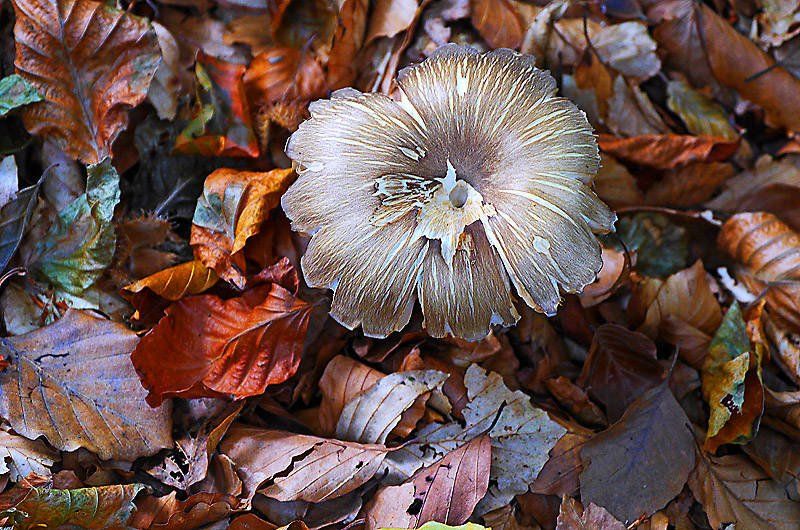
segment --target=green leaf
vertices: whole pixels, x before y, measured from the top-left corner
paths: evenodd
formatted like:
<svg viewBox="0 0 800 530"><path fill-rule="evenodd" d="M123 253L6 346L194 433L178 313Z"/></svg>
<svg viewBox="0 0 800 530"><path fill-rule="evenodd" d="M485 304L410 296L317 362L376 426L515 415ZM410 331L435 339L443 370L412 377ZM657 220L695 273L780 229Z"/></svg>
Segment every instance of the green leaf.
<svg viewBox="0 0 800 530"><path fill-rule="evenodd" d="M655 278L664 278L686 267L688 251L688 243L685 229L674 224L665 215L650 213L639 213L631 217L623 217L617 223L617 236L630 251L636 251L637 255L636 268L644 275ZM624 250L621 245L616 245L610 241L617 250Z"/></svg>
<svg viewBox="0 0 800 530"><path fill-rule="evenodd" d="M71 294L79 294L94 284L111 262L115 251L116 236L112 222L114 209L119 200L119 177L108 157L98 164L88 167L87 192L76 199L59 215L46 238L37 245L34 254L38 257L30 268L58 287Z"/></svg>
<svg viewBox="0 0 800 530"><path fill-rule="evenodd" d="M13 256L32 217L39 187L44 176L34 185L19 191L16 197L0 209L0 273L4 270Z"/></svg>
<svg viewBox="0 0 800 530"><path fill-rule="evenodd" d="M6 77L0 80L0 117L4 116L12 110L21 106L43 100L43 98L29 82L21 76L15 74Z"/></svg>
<svg viewBox="0 0 800 530"><path fill-rule="evenodd" d="M0 517L9 516L15 529L22 530L37 528L46 528L50 530L62 530L82 528L91 528L96 530L111 529L130 529L127 523L136 507L132 501L144 487L142 484L129 484L65 490L38 488L25 489L19 487L2 496L23 497L12 508L0 513Z"/></svg>

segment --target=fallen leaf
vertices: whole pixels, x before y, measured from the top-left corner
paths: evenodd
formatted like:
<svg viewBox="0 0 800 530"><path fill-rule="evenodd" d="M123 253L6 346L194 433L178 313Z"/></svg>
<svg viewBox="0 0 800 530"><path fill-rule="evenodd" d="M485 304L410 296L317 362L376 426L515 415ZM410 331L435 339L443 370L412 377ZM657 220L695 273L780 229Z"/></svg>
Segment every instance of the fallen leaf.
<svg viewBox="0 0 800 530"><path fill-rule="evenodd" d="M226 530L278 530L277 525L264 520L252 513L245 513L232 521ZM296 527L302 525L304 526L303 523L298 521L295 525L295 522L288 526L294 525Z"/></svg>
<svg viewBox="0 0 800 530"><path fill-rule="evenodd" d="M0 430L0 473L10 473L10 477L14 482L19 482L33 472L41 476L49 476L51 467L56 461L60 460L59 454L38 440L30 440L22 436L12 434L6 431Z"/></svg>
<svg viewBox="0 0 800 530"><path fill-rule="evenodd" d="M625 137L655 136L665 134L669 132L668 128L660 116L654 105L641 89L632 81L626 81L623 76L617 76L613 84L613 97L609 100L608 116L605 122L609 129L618 136Z"/></svg>
<svg viewBox="0 0 800 530"><path fill-rule="evenodd" d="M615 518L607 511L603 508L592 503L584 510L580 503L566 495L563 495L556 526L556 530L626 530L626 526Z"/></svg>
<svg viewBox="0 0 800 530"><path fill-rule="evenodd" d="M361 443L385 443L387 436L398 423L404 413L421 395L440 389L448 375L435 370L418 370L390 374L375 382L372 386L353 397L345 406L336 425L336 438Z"/></svg>
<svg viewBox="0 0 800 530"><path fill-rule="evenodd" d="M788 493L782 485L773 480L761 469L743 455L730 455L719 457L697 453L695 467L688 479L688 484L696 499L702 504L709 521L713 528L723 528L726 523L735 524L741 528L765 530L795 530L800 516L800 506Z"/></svg>
<svg viewBox="0 0 800 530"><path fill-rule="evenodd" d="M619 421L585 443L581 452L585 467L580 475L581 500L602 506L623 523L629 524L662 508L681 491L694 464L693 437L689 420L665 382L649 391L631 405Z"/></svg>
<svg viewBox="0 0 800 530"><path fill-rule="evenodd" d="M0 117L3 117L13 110L22 106L40 101L43 99L40 93L32 86L28 80L21 76L13 74L0 79Z"/></svg>
<svg viewBox="0 0 800 530"><path fill-rule="evenodd" d="M166 300L175 301L185 297L201 293L215 285L219 278L213 269L207 267L199 260L195 260L172 267L167 268L123 288L123 294L130 293L127 297L138 310L139 306L138 300L145 296L148 291Z"/></svg>
<svg viewBox="0 0 800 530"><path fill-rule="evenodd" d="M5 204L0 209L0 272L4 271L6 267L16 251L33 215L39 188L43 179L40 179L36 184L19 191L13 199Z"/></svg>
<svg viewBox="0 0 800 530"><path fill-rule="evenodd" d="M384 481L396 484L404 482L423 467L432 464L458 447L482 434L491 427L488 433L492 443L492 462L489 492L474 510L475 515L485 513L507 504L514 495L525 492L547 460L547 453L566 430L550 419L545 412L532 406L529 397L520 391L510 392L498 374L486 372L476 365L471 365L465 375L465 382L468 392L469 401L463 411L466 427L457 423L431 424L419 430L413 443L402 446L387 457L385 467L389 471Z"/></svg>
<svg viewBox="0 0 800 530"><path fill-rule="evenodd" d="M470 0L471 16L471 22L481 35L489 44L493 48L503 48L518 49L522 43L525 32L523 19L516 9L519 4L511 0Z"/></svg>
<svg viewBox="0 0 800 530"><path fill-rule="evenodd" d="M713 161L723 161L733 156L739 146L738 141L729 141L723 138L669 134L657 135L645 135L622 139L605 134L598 134L598 141L601 150L619 160L634 164L661 169L670 169L696 161L708 162Z"/></svg>
<svg viewBox="0 0 800 530"><path fill-rule="evenodd" d="M413 21L417 13L418 5L418 0L377 0L371 12L370 21L365 41L366 45L375 39L381 37L393 37L399 33L409 28Z"/></svg>
<svg viewBox="0 0 800 530"><path fill-rule="evenodd" d="M39 528L48 528L56 530L65 530L77 528L90 528L98 530L131 529L128 522L136 508L132 500L145 488L143 484L129 484L65 490L38 488L18 488L0 496L0 509L14 508L11 513L0 511L0 516L10 515L15 527L24 530ZM1 498L10 494L23 496L9 507Z"/></svg>
<svg viewBox="0 0 800 530"><path fill-rule="evenodd" d="M189 123L177 138L174 149L185 154L208 156L257 157L259 153L257 140L253 131L249 108L242 78L245 70L244 66L219 59L202 51L197 54L196 74L199 85L197 99Z"/></svg>
<svg viewBox="0 0 800 530"><path fill-rule="evenodd" d="M791 132L800 132L800 81L780 66L745 36L741 34L710 8L690 0L672 0L655 3L647 13L648 19L659 23L653 32L654 39L668 52L667 64L686 74L695 86L701 87L715 82L737 91L740 96L761 106L766 111L765 122L775 127L784 127Z"/></svg>
<svg viewBox="0 0 800 530"><path fill-rule="evenodd" d="M637 330L653 338L659 337L661 323L670 318L677 318L710 335L715 333L722 320L722 314L720 306L709 287L702 261L698 260L694 265L673 274L665 280L647 279L634 287L628 309L628 316L634 326L639 326ZM688 299L692 301L691 305L687 304Z"/></svg>
<svg viewBox="0 0 800 530"><path fill-rule="evenodd" d="M272 103L300 100L307 102L325 96L328 90L323 70L315 58L309 54L296 48L274 47L256 55L244 74L243 78L249 102L256 108Z"/></svg>
<svg viewBox="0 0 800 530"><path fill-rule="evenodd" d="M631 217L625 216L621 217L616 224L617 236L623 244L615 246L619 251L636 251L636 269L643 274L652 278L659 278L668 276L686 267L688 248L686 229L671 222L666 216L657 213L641 212Z"/></svg>
<svg viewBox="0 0 800 530"><path fill-rule="evenodd" d="M101 162L88 168L87 191L59 213L54 226L43 240L39 241L34 250L34 256L28 264L29 268L68 293L78 295L93 285L111 263L116 247L116 235L112 221L114 210L120 198L119 177L108 157Z"/></svg>
<svg viewBox="0 0 800 530"><path fill-rule="evenodd" d="M754 439L742 448L748 456L770 475L770 477L787 487L797 487L798 475L800 471L800 444L777 431L762 425Z"/></svg>
<svg viewBox="0 0 800 530"><path fill-rule="evenodd" d="M644 202L643 195L636 185L636 180L626 167L607 154L601 152L601 166L593 182L597 195L614 209L627 206L639 205ZM616 228L619 232L619 223Z"/></svg>
<svg viewBox="0 0 800 530"><path fill-rule="evenodd" d="M589 34L592 46L605 63L618 72L624 75L642 81L656 75L661 69L661 62L656 52L657 45L650 35L646 24L638 21L628 21L616 24L598 25L597 30Z"/></svg>
<svg viewBox="0 0 800 530"><path fill-rule="evenodd" d="M794 332L800 332L800 274L798 274L798 260L800 260L800 235L792 230L772 214L757 212L736 214L725 222L719 234L718 245L721 250L742 265L742 269L736 277L745 284L751 292L758 294L766 290L765 297L769 314L783 326Z"/></svg>
<svg viewBox="0 0 800 530"><path fill-rule="evenodd" d="M718 105L701 91L695 90L683 79L670 80L667 86L667 107L680 116L690 133L699 136L707 136L723 138L730 141L736 140L739 135L730 123L728 114Z"/></svg>
<svg viewBox="0 0 800 530"><path fill-rule="evenodd" d="M187 76L180 61L180 51L175 37L163 25L153 21L152 26L156 34L161 53L162 59L155 72L147 93L147 100L153 105L159 118L165 120L174 120L178 109L178 98L186 92Z"/></svg>
<svg viewBox="0 0 800 530"><path fill-rule="evenodd" d="M763 346L758 343L752 348L738 303L734 302L729 308L710 345L702 370L703 394L711 410L704 449L713 454L720 445L727 443L743 444L749 442L757 433L764 407L764 392L761 377L761 362Z"/></svg>
<svg viewBox="0 0 800 530"><path fill-rule="evenodd" d="M322 400L318 414L321 436L333 436L336 430L337 424L346 404L352 400L357 394L368 389L385 375L381 372L343 355L338 355L328 362L319 382L319 388Z"/></svg>
<svg viewBox="0 0 800 530"><path fill-rule="evenodd" d="M320 502L346 494L370 480L378 470L389 450L381 445L355 443L264 429L235 424L230 429L220 445L221 452L233 460L244 481L246 493L251 497L257 489L264 495L282 501L303 500L311 502Z"/></svg>
<svg viewBox="0 0 800 530"><path fill-rule="evenodd" d="M607 247L603 247L601 256L603 261L603 266L595 281L584 287L583 291L578 295L582 306L587 307L595 306L606 300L615 294L621 287L627 283L627 279L630 272L630 264L627 254Z"/></svg>
<svg viewBox="0 0 800 530"><path fill-rule="evenodd" d="M69 156L88 164L98 164L110 154L112 142L128 123L126 109L140 104L144 99L161 57L155 33L145 19L92 0L14 0L16 19L14 33L16 44L16 72L27 80L45 99L23 109L22 114L26 127L30 132L52 140Z"/></svg>
<svg viewBox="0 0 800 530"><path fill-rule="evenodd" d="M590 396L605 406L609 421L613 423L620 419L630 404L647 391L659 385L664 380L666 369L658 362L655 343L647 336L627 329L617 324L604 324L596 330L587 358L576 383L587 390Z"/></svg>
<svg viewBox="0 0 800 530"><path fill-rule="evenodd" d="M678 208L695 206L709 199L719 188L723 183L735 174L735 169L731 164L722 162L694 162L676 169L666 170L660 179L650 187L645 195L645 202L653 205L674 207Z"/></svg>
<svg viewBox="0 0 800 530"><path fill-rule="evenodd" d="M563 495L578 496L580 487L579 476L583 468L580 452L587 441L595 434L588 430L576 429L575 432L569 431L561 437L549 453L550 457L540 472L531 488L532 493L563 496Z"/></svg>
<svg viewBox="0 0 800 530"><path fill-rule="evenodd" d="M261 224L267 219L270 211L279 204L280 197L294 178L294 171L278 169L263 173L223 169L219 169L206 178L203 194L198 201L192 223L191 243L194 249L195 256L224 279L232 282L241 289L245 284L245 260L242 252L248 239L259 232Z"/></svg>
<svg viewBox="0 0 800 530"><path fill-rule="evenodd" d="M200 397L217 397L224 393L236 399L262 394L267 386L285 381L295 373L299 364L312 307L296 297L276 280L278 275L287 274L294 278L296 292L296 275L287 260L263 271L264 281L245 291L241 296L225 300L213 295L201 295L184 298L172 304L158 324L143 337L131 355L131 359L149 393L146 400L154 407L171 396Z"/></svg>
<svg viewBox="0 0 800 530"><path fill-rule="evenodd" d="M136 512L130 521L128 526L139 529L164 530L190 530L219 521L244 508L244 503L231 495L215 493L197 493L183 500L177 500L177 493L174 491L160 498L149 495L138 500Z"/></svg>
<svg viewBox="0 0 800 530"><path fill-rule="evenodd" d="M10 422L15 431L30 439L43 435L55 447L66 452L83 447L98 454L103 459L133 460L141 456L148 456L172 445L170 409L168 403L154 410L144 404L144 393L128 357L138 341L136 334L123 325L71 309L56 323L25 335L1 339L0 350L12 365L0 374L0 415Z"/></svg>
<svg viewBox="0 0 800 530"><path fill-rule="evenodd" d="M339 4L339 10L333 37L333 43L330 50L327 68L327 83L331 90L335 90L350 86L357 76L354 60L364 44L367 27L367 16L371 3L367 0L342 0Z"/></svg>

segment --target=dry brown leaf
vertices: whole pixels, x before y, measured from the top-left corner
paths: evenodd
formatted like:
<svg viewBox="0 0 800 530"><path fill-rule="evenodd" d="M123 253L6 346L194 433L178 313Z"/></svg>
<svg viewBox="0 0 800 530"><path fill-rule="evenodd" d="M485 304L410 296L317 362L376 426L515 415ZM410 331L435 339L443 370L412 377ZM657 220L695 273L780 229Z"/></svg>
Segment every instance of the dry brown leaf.
<svg viewBox="0 0 800 530"><path fill-rule="evenodd" d="M220 446L221 452L233 460L244 481L246 493L251 499L257 489L265 495L280 501L304 500L311 502L320 502L343 495L362 485L373 477L383 462L388 450L382 445L362 444L295 434L235 424L227 433Z"/></svg>
<svg viewBox="0 0 800 530"><path fill-rule="evenodd" d="M384 443L392 430L399 422L403 413L421 396L441 388L448 375L435 370L416 370L390 374L383 377L366 390L362 391L350 400L343 409L336 426L336 437L339 439L363 443Z"/></svg>
<svg viewBox="0 0 800 530"><path fill-rule="evenodd" d="M667 64L685 73L695 86L702 87L717 82L724 86L736 90L741 97L757 104L766 110L766 123L775 127L783 127L794 133L800 131L800 81L780 66L775 67L775 61L706 5L689 0L672 0L655 3L647 14L649 19L660 23L653 33L656 40L668 53Z"/></svg>
<svg viewBox="0 0 800 530"><path fill-rule="evenodd" d="M503 48L518 49L522 43L525 32L524 22L518 10L518 3L513 0L470 0L471 14L471 20L473 25L492 48Z"/></svg>
<svg viewBox="0 0 800 530"><path fill-rule="evenodd" d="M795 530L800 519L800 504L793 500L782 485L772 479L760 468L754 464L746 457L739 455L732 455L717 457L698 453L694 470L689 476L688 483L693 494L702 505L713 528L721 528L727 523L735 523L737 527L764 530Z"/></svg>
<svg viewBox="0 0 800 530"><path fill-rule="evenodd" d="M795 332L800 332L800 236L772 214L757 212L736 214L724 223L719 235L718 244L719 248L743 266L736 277L745 284L752 293L758 294L766 290L765 298L770 315L781 325Z"/></svg>
<svg viewBox="0 0 800 530"><path fill-rule="evenodd" d="M677 272L664 280L649 278L634 286L628 309L628 316L632 325L639 326L636 330L656 339L660 332L661 323L670 318L677 318L710 335L714 334L722 320L722 312L719 304L710 289L702 261L698 260L692 267Z"/></svg>
<svg viewBox="0 0 800 530"><path fill-rule="evenodd" d="M570 431L563 435L549 453L550 457L538 475L531 489L533 493L552 495L563 495L578 496L580 487L579 475L583 467L580 452L586 442L595 434L587 429L578 428L574 432Z"/></svg>
<svg viewBox="0 0 800 530"><path fill-rule="evenodd" d="M607 510L592 503L584 510L583 506L577 501L567 495L563 495L555 530L626 530L626 526L611 515Z"/></svg>
<svg viewBox="0 0 800 530"><path fill-rule="evenodd" d="M653 136L667 134L669 130L653 104L641 89L633 82L627 82L623 76L617 76L613 85L614 96L609 100L608 116L605 123L613 133L621 137L633 137L647 135Z"/></svg>
<svg viewBox="0 0 800 530"><path fill-rule="evenodd" d="M338 5L340 6L327 68L327 82L329 87L334 90L350 86L357 75L354 60L364 44L367 27L367 16L370 6L369 0L342 0Z"/></svg>
<svg viewBox="0 0 800 530"><path fill-rule="evenodd" d="M621 139L605 134L598 134L600 149L619 160L647 167L662 169L672 169L696 161L708 162L713 161L723 161L733 156L738 147L738 141L729 141L723 138L694 136L670 134L636 136L625 139Z"/></svg>
<svg viewBox="0 0 800 530"><path fill-rule="evenodd" d="M41 440L30 440L24 437L0 429L0 475L10 473L11 480L19 482L31 473L47 477L51 475L50 467L61 458L58 453L47 446Z"/></svg>
<svg viewBox="0 0 800 530"><path fill-rule="evenodd" d="M129 524L132 528L158 530L191 530L223 519L235 512L244 508L244 503L235 497L230 495L216 493L200 493L192 495L183 500L177 500L177 492L173 491L167 495L160 497L148 496L141 499L137 503L137 510Z"/></svg>
<svg viewBox="0 0 800 530"><path fill-rule="evenodd" d="M627 206L634 206L641 205L644 201L643 195L636 185L636 180L626 167L607 154L601 152L601 166L593 182L597 195L614 209Z"/></svg>
<svg viewBox="0 0 800 530"><path fill-rule="evenodd" d="M402 31L405 31L412 23L416 15L418 7L418 0L377 0L372 9L365 44L369 44L373 40L380 37L393 37Z"/></svg>
<svg viewBox="0 0 800 530"><path fill-rule="evenodd" d="M206 178L203 194L198 201L192 223L191 243L194 248L195 256L224 279L232 282L241 289L245 284L245 261L243 252L247 239L259 232L262 223L268 218L270 211L279 204L280 198L294 178L294 170L277 169L262 173L219 168Z"/></svg>
<svg viewBox="0 0 800 530"><path fill-rule="evenodd" d="M359 393L368 389L385 375L381 372L343 355L338 355L329 361L319 382L319 387L322 399L318 414L320 431L320 435L328 437L333 436L338 421L345 406L349 402Z"/></svg>
<svg viewBox="0 0 800 530"><path fill-rule="evenodd" d="M323 97L327 91L324 73L318 62L311 55L295 48L276 47L268 49L256 55L245 72L243 79L249 102L255 109L271 103L301 100L306 102Z"/></svg>
<svg viewBox="0 0 800 530"><path fill-rule="evenodd" d="M581 495L582 502L593 502L605 508L625 524L629 524L644 516L649 516L662 508L681 491L694 464L694 441L689 420L665 382L651 390L631 405L619 421L584 444L581 454L585 466L580 475Z"/></svg>
<svg viewBox="0 0 800 530"><path fill-rule="evenodd" d="M679 208L695 206L709 199L722 184L734 175L735 171L731 164L722 162L694 162L678 168L665 171L661 179L648 189L644 200L647 204Z"/></svg>
<svg viewBox="0 0 800 530"><path fill-rule="evenodd" d="M578 295L582 306L587 307L595 306L611 297L618 289L628 282L628 276L630 272L630 263L626 253L607 247L603 247L602 252L603 267L594 282L586 286L582 292Z"/></svg>
<svg viewBox="0 0 800 530"><path fill-rule="evenodd" d="M56 323L25 335L1 340L0 353L10 361L11 367L0 374L0 416L8 420L17 432L31 439L44 435L58 450L70 451L83 447L98 454L103 459L133 460L139 457L152 455L164 448L172 447L170 405L166 404L152 410L144 401L144 391L130 361L130 354L138 342L136 334L121 324L91 316L79 310L71 309Z"/></svg>
<svg viewBox="0 0 800 530"><path fill-rule="evenodd" d="M14 0L15 13L16 73L26 78L46 100L27 106L21 111L28 131L53 140L67 155L88 164L97 164L110 154L112 142L128 123L127 109L142 102L161 58L156 34L146 20L92 0Z"/></svg>

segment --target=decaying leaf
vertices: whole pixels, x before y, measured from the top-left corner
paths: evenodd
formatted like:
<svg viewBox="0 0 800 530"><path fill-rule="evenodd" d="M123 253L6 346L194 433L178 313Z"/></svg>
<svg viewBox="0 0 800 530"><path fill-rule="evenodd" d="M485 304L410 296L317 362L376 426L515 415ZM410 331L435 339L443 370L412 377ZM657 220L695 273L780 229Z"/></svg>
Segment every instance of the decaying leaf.
<svg viewBox="0 0 800 530"><path fill-rule="evenodd" d="M246 492L251 498L257 490L267 496L280 501L304 500L311 502L320 502L343 495L360 486L373 477L382 463L388 451L384 445L354 443L239 425L233 425L220 445L222 453L231 458L242 475Z"/></svg>
<svg viewBox="0 0 800 530"><path fill-rule="evenodd" d="M0 79L0 117L3 117L11 111L24 105L37 102L43 99L41 95L24 77L14 74Z"/></svg>
<svg viewBox="0 0 800 530"><path fill-rule="evenodd" d="M619 245L618 250L636 251L636 269L646 276L653 278L659 278L668 276L686 267L688 244L686 230L670 221L666 216L655 213L638 213L631 217L622 217L617 223L617 234L624 246Z"/></svg>
<svg viewBox="0 0 800 530"><path fill-rule="evenodd" d="M626 530L626 526L621 522L616 519L605 509L591 502L585 510L576 500L564 495L562 499L556 526L556 530Z"/></svg>
<svg viewBox="0 0 800 530"><path fill-rule="evenodd" d="M688 484L696 498L701 502L711 524L715 528L725 527L725 523L734 524L743 528L765 530L794 530L800 517L800 505L793 499L782 485L770 478L764 471L743 455L732 455L717 457L698 453L695 466L688 480Z"/></svg>
<svg viewBox="0 0 800 530"><path fill-rule="evenodd" d="M703 393L711 409L707 434L704 448L711 453L715 452L719 445L726 443L746 444L756 435L764 407L764 393L761 377L761 365L763 345L758 343L752 348L738 303L734 302L728 310L721 324L709 346L708 354L702 369Z"/></svg>
<svg viewBox="0 0 800 530"><path fill-rule="evenodd" d="M691 424L665 381L634 402L619 421L584 444L581 454L584 461L584 469L580 475L581 497L584 503L591 502L603 507L626 525L638 520L640 516L648 517L663 507L681 491L694 465L694 442Z"/></svg>
<svg viewBox="0 0 800 530"><path fill-rule="evenodd" d="M545 412L532 406L528 397L520 391L510 392L498 374L486 372L476 365L471 365L464 376L469 400L463 411L466 427L457 423L431 424L419 430L413 443L402 446L386 458L387 475L385 481L396 484L407 480L423 467L432 464L453 450L489 430L492 446L492 461L489 492L477 506L474 513L482 514L507 504L514 495L526 491L548 458L548 452L566 430L548 418Z"/></svg>
<svg viewBox="0 0 800 530"><path fill-rule="evenodd" d="M87 192L76 199L65 209L61 211L46 238L38 242L34 251L35 257L28 266L46 279L72 295L79 295L92 286L111 263L115 251L116 237L112 221L114 210L120 198L119 177L109 157L98 164L88 168Z"/></svg>
<svg viewBox="0 0 800 530"><path fill-rule="evenodd" d="M359 393L368 389L385 375L381 372L343 355L338 355L329 361L319 381L319 388L322 396L322 400L318 414L320 433L325 436L333 436L342 412L347 404Z"/></svg>
<svg viewBox="0 0 800 530"><path fill-rule="evenodd" d="M238 399L263 393L268 385L283 382L294 374L299 364L312 307L296 297L297 281L296 274L285 259L255 278L254 285L240 296L226 300L214 295L202 295L184 298L174 303L165 311L166 315L141 340L130 357L149 393L147 399L154 407L171 396L198 397L215 397L226 394Z"/></svg>
<svg viewBox="0 0 800 530"><path fill-rule="evenodd" d="M0 210L0 273L4 270L16 251L33 214L39 188L43 179L40 179L36 184L17 192L16 197L2 206Z"/></svg>
<svg viewBox="0 0 800 530"><path fill-rule="evenodd" d="M686 81L682 80L669 81L667 88L667 104L670 109L678 114L684 122L691 133L700 136L710 136L723 138L732 141L738 138L736 130L731 126L727 113L702 92L692 89Z"/></svg>
<svg viewBox="0 0 800 530"><path fill-rule="evenodd" d="M111 153L111 143L127 124L127 109L143 101L161 57L155 33L145 19L92 0L14 0L16 20L14 31L16 43L16 69L45 99L26 107L22 114L28 130L56 142L66 154L87 164L98 164Z"/></svg>
<svg viewBox="0 0 800 530"><path fill-rule="evenodd" d="M621 139L600 133L598 140L601 150L619 160L648 167L663 169L675 168L690 162L699 161L705 162L726 160L734 154L738 147L738 141L729 141L723 138L669 134L661 135L644 135Z"/></svg>
<svg viewBox="0 0 800 530"><path fill-rule="evenodd" d="M139 340L136 334L121 324L91 316L79 310L70 310L54 324L21 336L1 339L0 352L12 365L0 375L0 416L8 420L17 432L31 439L44 435L51 444L61 450L70 451L83 447L96 453L103 459L133 459L154 454L163 448L172 447L170 408L169 403L153 410L145 404L143 390L130 362L129 356Z"/></svg>
<svg viewBox="0 0 800 530"><path fill-rule="evenodd" d="M280 197L294 178L294 171L277 169L264 173L219 169L207 177L203 194L198 201L193 220L191 240L197 258L223 278L234 283L241 289L245 284L245 259L242 251L248 238L256 234L272 209L279 204Z"/></svg>
<svg viewBox="0 0 800 530"><path fill-rule="evenodd" d="M39 440L30 440L22 436L12 434L0 429L0 474L10 472L11 479L18 482L33 472L41 476L49 476L50 468L56 461L60 459L58 454Z"/></svg>
<svg viewBox="0 0 800 530"><path fill-rule="evenodd" d="M125 291L136 294L146 289L167 300L175 301L187 296L198 294L208 289L216 283L219 278L213 269L207 268L199 259L162 270L135 283L124 287Z"/></svg>
<svg viewBox="0 0 800 530"><path fill-rule="evenodd" d="M99 530L118 529L133 530L127 523L135 509L133 500L145 487L141 484L128 484L66 490L36 488L12 490L0 497L0 510L12 508L12 511L0 512L0 516L9 515L15 527L24 530L39 528L49 528L60 530L79 528L90 528ZM9 506L3 502L3 497L11 494L23 497Z"/></svg>
<svg viewBox="0 0 800 530"><path fill-rule="evenodd" d="M336 427L336 438L361 443L385 443L388 435L399 422L403 413L422 395L440 389L448 375L435 370L417 370L390 374L375 382L371 387L355 396L344 406Z"/></svg>
<svg viewBox="0 0 800 530"><path fill-rule="evenodd" d="M217 493L201 493L195 494L184 500L178 500L174 491L169 494L161 497L147 496L137 502L137 510L129 523L131 527L139 529L170 530L179 528L192 529L222 520L235 512L243 508L243 502L232 495Z"/></svg>
<svg viewBox="0 0 800 530"><path fill-rule="evenodd" d="M719 236L718 244L721 249L744 267L736 276L756 295L766 290L765 298L770 315L791 331L800 332L800 235L792 230L772 214L758 212L737 214L724 223Z"/></svg>

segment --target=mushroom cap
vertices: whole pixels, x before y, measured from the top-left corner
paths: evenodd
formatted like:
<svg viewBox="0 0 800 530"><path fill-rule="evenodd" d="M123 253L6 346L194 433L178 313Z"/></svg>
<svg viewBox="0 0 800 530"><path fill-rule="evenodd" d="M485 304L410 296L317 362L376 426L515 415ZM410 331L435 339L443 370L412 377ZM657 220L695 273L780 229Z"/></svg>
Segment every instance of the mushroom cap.
<svg viewBox="0 0 800 530"><path fill-rule="evenodd" d="M593 281L602 266L601 247L592 232L611 232L617 216L588 188L599 166L598 146L584 113L568 100L555 95L556 83L548 73L535 68L533 58L504 48L483 55L468 47L451 44L438 48L431 57L398 73L396 98L346 88L310 105L310 116L289 139L287 153L298 165L299 176L281 200L294 229L312 236L301 264L308 285L333 289L332 316L351 330L361 324L366 336L383 337L407 325L416 298L421 303L426 330L435 337L453 334L471 341L485 337L492 324L513 325L518 319L509 284L530 307L553 316L561 299L559 288L574 293Z"/></svg>

